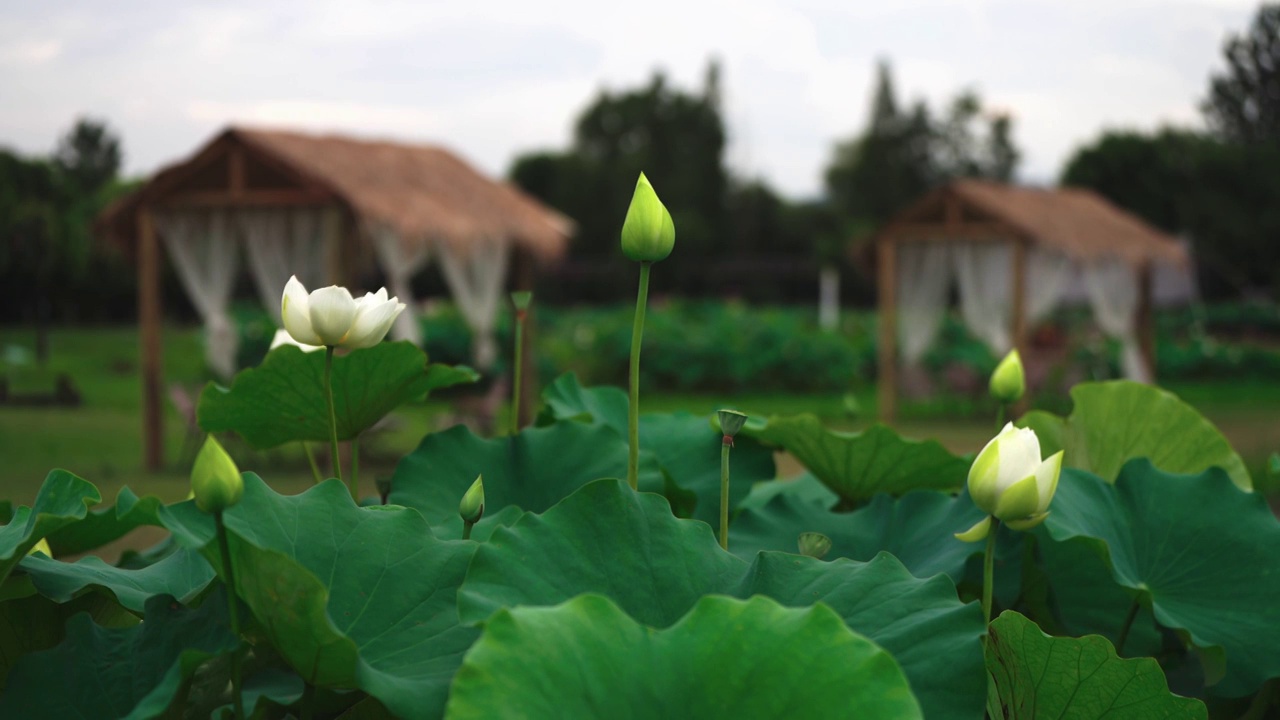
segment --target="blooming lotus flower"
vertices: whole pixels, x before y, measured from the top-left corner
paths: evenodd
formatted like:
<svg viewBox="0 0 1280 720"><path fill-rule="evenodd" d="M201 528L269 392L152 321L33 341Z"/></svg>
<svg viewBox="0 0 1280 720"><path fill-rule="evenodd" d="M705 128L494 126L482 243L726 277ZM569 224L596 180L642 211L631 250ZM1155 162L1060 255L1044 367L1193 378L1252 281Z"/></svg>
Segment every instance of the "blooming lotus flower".
<svg viewBox="0 0 1280 720"><path fill-rule="evenodd" d="M353 298L347 289L339 286L330 286L310 292L294 276L287 282L282 299L282 318L285 329L298 344L354 349L374 346L383 339L396 318L406 307L394 297L389 298L384 287L376 293L368 293L358 300Z"/></svg>
<svg viewBox="0 0 1280 720"><path fill-rule="evenodd" d="M268 351L284 345L289 345L300 348L305 352L310 352L325 349L321 345L308 345L299 342L292 337L287 330L280 329L275 332Z"/></svg>
<svg viewBox="0 0 1280 720"><path fill-rule="evenodd" d="M1012 403L1021 398L1025 390L1025 378L1024 369L1018 351L1014 349L1000 362L992 374L989 383L989 389L991 396L1003 403Z"/></svg>
<svg viewBox="0 0 1280 720"><path fill-rule="evenodd" d="M630 260L642 262L656 262L665 258L672 252L675 239L675 229L671 215L660 200L645 175L641 172L625 218L621 234L621 246L624 253Z"/></svg>
<svg viewBox="0 0 1280 720"><path fill-rule="evenodd" d="M974 504L987 513L987 517L956 537L967 542L979 541L987 537L993 516L1015 530L1029 530L1042 522L1047 515L1060 476L1063 451L1041 460L1039 440L1032 430L1017 428L1009 422L997 436L986 445L974 461L968 476L968 489Z"/></svg>

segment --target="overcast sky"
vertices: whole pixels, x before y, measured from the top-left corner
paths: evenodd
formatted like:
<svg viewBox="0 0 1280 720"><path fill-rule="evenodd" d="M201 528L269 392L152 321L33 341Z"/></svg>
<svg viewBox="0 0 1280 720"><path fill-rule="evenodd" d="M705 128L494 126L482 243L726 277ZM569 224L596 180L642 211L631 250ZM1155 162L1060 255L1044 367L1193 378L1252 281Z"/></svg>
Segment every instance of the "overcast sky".
<svg viewBox="0 0 1280 720"><path fill-rule="evenodd" d="M965 0L845 0L834 2L584 0L310 1L133 2L124 0L0 0L0 144L28 152L47 152L78 114L106 118L123 137L128 172L145 173L190 153L222 126L232 122L346 132L448 145L492 174L504 174L516 153L567 144L573 119L601 88L632 88L660 68L679 86L698 90L709 57L722 60L732 170L764 177L790 197L816 196L834 141L851 135L865 122L876 58L892 59L900 96L939 105L964 86L978 90L990 106L1012 112L1024 158L1019 174L1026 182L1051 183L1072 150L1107 128L1153 128L1163 124L1200 125L1198 107L1226 34L1246 29L1257 3L1240 0L1078 0L1061 2Z"/></svg>

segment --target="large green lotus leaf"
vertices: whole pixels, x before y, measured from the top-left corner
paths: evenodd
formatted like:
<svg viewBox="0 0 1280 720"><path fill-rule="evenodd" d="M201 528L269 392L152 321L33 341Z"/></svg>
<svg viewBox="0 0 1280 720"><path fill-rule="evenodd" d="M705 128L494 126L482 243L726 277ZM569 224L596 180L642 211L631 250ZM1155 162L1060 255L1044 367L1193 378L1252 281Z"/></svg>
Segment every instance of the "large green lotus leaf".
<svg viewBox="0 0 1280 720"><path fill-rule="evenodd" d="M210 382L201 394L196 412L200 427L207 432L235 431L256 449L267 449L294 441L324 442L330 439L329 413L324 384L325 352L306 352L287 344L271 351L260 366L238 372L229 389ZM332 381L339 440L352 440L401 404L422 398L429 391L477 380L478 376L471 368L429 364L423 351L408 341L380 343L333 359Z"/></svg>
<svg viewBox="0 0 1280 720"><path fill-rule="evenodd" d="M65 640L55 648L27 655L11 670L6 690L0 701L0 717L78 720L82 718L127 718L134 720L159 717L167 711L181 687L208 658L238 648L239 640L228 630L226 596L221 591L211 594L199 608L192 611L168 596L156 596L148 600L144 622L129 628L106 628L96 625L87 613L74 616L68 623Z"/></svg>
<svg viewBox="0 0 1280 720"><path fill-rule="evenodd" d="M743 597L764 593L786 604L809 606L820 601L832 606L855 631L865 634L897 655L929 717L973 717L981 712L983 696L980 610L959 603L953 584L941 577L926 581L913 578L894 557L882 554L866 564L844 560L832 563L790 555L761 553L752 564L721 550L707 524L672 517L664 498L648 493L636 493L614 479L589 484L543 514L527 513L511 527L499 529L478 550L457 597L463 622L481 622L503 607L556 605L583 593L601 593L611 598L638 622L653 627L668 627L708 593ZM891 604L883 601L882 584L893 587Z"/></svg>
<svg viewBox="0 0 1280 720"><path fill-rule="evenodd" d="M1216 466L1225 470L1235 484L1245 490L1252 489L1252 481L1244 462L1217 428L1192 407L1170 393L1157 387L1130 381L1116 381L1077 384L1072 390L1073 410L1066 420L1041 412L1032 413L1018 422L1034 429L1048 448L1065 450L1064 465L1089 471L1112 482L1127 462L1137 458L1147 458L1157 467L1168 472L1194 474Z"/></svg>
<svg viewBox="0 0 1280 720"><path fill-rule="evenodd" d="M18 563L39 541L55 531L85 518L89 507L102 501L96 486L64 470L54 470L49 473L39 491L32 507L22 506L17 508L8 524L0 527L0 583L4 580Z"/></svg>
<svg viewBox="0 0 1280 720"><path fill-rule="evenodd" d="M55 556L81 554L115 541L138 527L159 524L157 513L159 506L163 504L159 498L153 496L139 497L127 486L118 492L115 504L109 507L93 509L83 519L59 529L48 536L47 540Z"/></svg>
<svg viewBox="0 0 1280 720"><path fill-rule="evenodd" d="M487 622L484 631L459 672L445 715L450 720L598 718L659 719L682 717L743 720L781 718L847 717L907 719L924 717L894 659L874 643L848 629L836 614L822 606L789 610L762 596L745 601L721 597L702 598L678 623L656 632L642 625L605 597L586 595L555 607L504 609Z"/></svg>
<svg viewBox="0 0 1280 720"><path fill-rule="evenodd" d="M245 474L244 500L224 513L239 593L275 647L299 674L313 684L333 688L360 687L403 717L439 716L453 675L477 630L458 625L455 595L476 545L472 542L437 540L419 512L396 506L355 507L341 481L328 480L296 496L280 496L253 474ZM189 502L163 508L160 516L181 544L199 549L216 569L221 567L212 520Z"/></svg>
<svg viewBox="0 0 1280 720"><path fill-rule="evenodd" d="M956 490L965 483L970 462L952 454L936 441L919 441L904 439L887 426L878 423L859 433L840 432L828 429L812 413L785 417L772 416L764 425L747 425L741 433L786 450L833 491L850 503L860 503L879 493L900 494L919 489Z"/></svg>
<svg viewBox="0 0 1280 720"><path fill-rule="evenodd" d="M999 706L991 708L991 717L1021 720L1071 718L1112 718L1116 720L1187 719L1207 719L1207 709L1201 701L1170 694L1166 678L1158 663L1152 658L1121 659L1106 639L1095 635L1080 638L1047 636L1030 620L1013 611L1006 611L992 622L987 660Z"/></svg>
<svg viewBox="0 0 1280 720"><path fill-rule="evenodd" d="M203 557L191 550L181 550L152 565L136 570L114 567L93 556L86 557L74 563L63 562L38 554L25 557L19 567L30 579L40 593L57 602L66 602L88 588L105 590L111 593L120 604L132 611L142 613L148 599L153 596L162 594L174 596L184 603L194 599L215 577L214 571Z"/></svg>
<svg viewBox="0 0 1280 720"><path fill-rule="evenodd" d="M1112 486L1096 476L1076 470L1064 472L1045 527L1053 539L1090 538L1098 552L1108 559L1115 582L1139 594L1162 626L1185 632L1193 644L1213 655L1225 651L1226 675L1214 690L1230 698L1248 694L1269 678L1280 676L1280 602L1280 556L1273 551L1280 546L1280 524L1259 495L1238 490L1223 470L1215 468L1198 475L1177 475L1159 470L1145 459L1128 462Z"/></svg>
<svg viewBox="0 0 1280 720"><path fill-rule="evenodd" d="M739 514L731 528L731 550L742 557L750 557L762 549L796 553L798 536L804 532L821 532L833 540L828 558L842 557L865 561L882 551L890 552L917 577L926 577L945 572L956 584L963 580L970 557L983 551L981 543L964 543L954 538L954 533L965 531L984 516L964 494L957 497L934 491L916 491L896 498L883 494L875 496L869 504L852 512L835 512L821 504L790 493L780 493L760 509L748 509Z"/></svg>
<svg viewBox="0 0 1280 720"><path fill-rule="evenodd" d="M26 576L13 576L5 584L4 590L8 598L0 603L0 691L4 688L9 671L17 661L28 653L51 648L63 641L67 619L81 613L87 613L97 624L108 627L129 627L138 623L139 619L108 596L97 593L81 596L61 604L38 594Z"/></svg>
<svg viewBox="0 0 1280 720"><path fill-rule="evenodd" d="M462 523L458 513L458 503L479 474L484 478L486 516L476 528L487 533L495 521L490 518L509 505L533 512L543 512L588 482L604 477L626 477L628 443L606 425L559 421L551 426L527 428L515 435L491 439L479 438L463 425L426 436L415 451L401 459L392 478L389 502L417 509L427 519L438 537L452 538L461 536ZM662 472L651 454L641 452L640 489L661 492L665 486Z"/></svg>
<svg viewBox="0 0 1280 720"><path fill-rule="evenodd" d="M769 480L755 483L751 488L747 496L736 506L739 512L751 509L761 509L776 497L783 494L820 505L824 508L832 508L840 498L811 473L806 471L793 478Z"/></svg>
<svg viewBox="0 0 1280 720"><path fill-rule="evenodd" d="M722 436L713 428L709 417L680 412L640 415L640 448L653 454L678 488L695 494L696 503L691 516L718 527L720 492L720 463ZM628 431L628 398L621 389L613 387L582 388L572 373L560 376L542 395L551 418L604 423L625 438ZM755 483L773 479L776 474L773 452L749 437L740 437L730 455L730 507L737 507Z"/></svg>

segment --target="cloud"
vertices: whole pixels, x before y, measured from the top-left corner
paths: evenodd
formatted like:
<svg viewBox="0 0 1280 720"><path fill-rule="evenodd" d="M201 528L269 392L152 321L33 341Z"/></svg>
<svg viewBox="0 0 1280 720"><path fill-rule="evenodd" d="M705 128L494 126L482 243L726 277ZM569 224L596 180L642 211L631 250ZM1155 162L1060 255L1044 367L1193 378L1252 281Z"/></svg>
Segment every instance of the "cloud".
<svg viewBox="0 0 1280 720"><path fill-rule="evenodd" d="M40 65L50 62L58 58L62 51L62 42L52 39L43 40L21 40L0 46L0 65L15 67L20 67Z"/></svg>

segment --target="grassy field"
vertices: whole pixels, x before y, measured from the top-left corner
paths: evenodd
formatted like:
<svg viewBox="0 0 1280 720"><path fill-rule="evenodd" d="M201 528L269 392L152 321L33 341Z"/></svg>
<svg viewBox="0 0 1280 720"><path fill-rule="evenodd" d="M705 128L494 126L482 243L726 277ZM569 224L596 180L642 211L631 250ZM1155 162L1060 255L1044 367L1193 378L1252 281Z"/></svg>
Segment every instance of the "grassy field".
<svg viewBox="0 0 1280 720"><path fill-rule="evenodd" d="M34 344L30 330L0 327L0 369L14 393L52 389L56 374L67 372L84 396L81 408L0 407L0 497L29 504L48 470L63 467L99 485L108 501L125 484L141 494L152 493L169 500L186 496L188 465L201 436L166 398L166 471L156 474L142 473L137 364L137 336L134 328L66 329L53 333L49 367L37 369L32 362L10 363ZM1268 454L1280 448L1280 383L1233 383L1228 381L1175 385L1169 388L1197 407L1222 429L1258 477ZM374 475L390 473L397 458L411 450L423 435L445 422L446 405L430 402L398 410L390 427L373 438L362 448L362 481L370 494ZM946 417L944 409L918 407L899 423L900 429L911 436L937 438L957 452L974 452L991 435L990 419ZM760 395L732 397L732 404L756 415L813 412L835 427L854 428L867 421L848 417L840 395ZM165 380L194 398L208 378L203 369L199 331L185 328L165 332ZM244 469L256 470L281 491L304 488L312 480L299 448L260 453L242 447L231 447ZM685 410L707 414L726 403L728 398L669 394L646 390L644 411ZM858 396L866 419L875 417L874 388L867 388ZM783 457L780 470L786 475L797 468Z"/></svg>

